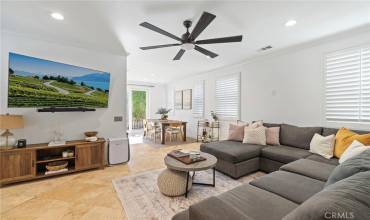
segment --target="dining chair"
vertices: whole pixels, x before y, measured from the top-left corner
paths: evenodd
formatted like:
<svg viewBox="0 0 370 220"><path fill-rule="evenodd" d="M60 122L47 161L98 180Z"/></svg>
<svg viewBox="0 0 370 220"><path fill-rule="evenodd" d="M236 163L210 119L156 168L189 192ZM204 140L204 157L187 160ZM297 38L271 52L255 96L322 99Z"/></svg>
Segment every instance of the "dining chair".
<svg viewBox="0 0 370 220"><path fill-rule="evenodd" d="M172 140L174 137L177 142L179 134L182 139L183 137L182 124L180 123L171 123L166 129L166 134L168 134L170 138L170 142L172 142Z"/></svg>
<svg viewBox="0 0 370 220"><path fill-rule="evenodd" d="M154 122L148 122L147 125L147 136L149 136L152 140L153 138L155 143L156 143L158 136L160 140L161 129L160 125L158 123Z"/></svg>
<svg viewBox="0 0 370 220"><path fill-rule="evenodd" d="M143 128L144 134L143 135L145 138L148 132L148 124L147 126L148 122L146 119L143 119Z"/></svg>

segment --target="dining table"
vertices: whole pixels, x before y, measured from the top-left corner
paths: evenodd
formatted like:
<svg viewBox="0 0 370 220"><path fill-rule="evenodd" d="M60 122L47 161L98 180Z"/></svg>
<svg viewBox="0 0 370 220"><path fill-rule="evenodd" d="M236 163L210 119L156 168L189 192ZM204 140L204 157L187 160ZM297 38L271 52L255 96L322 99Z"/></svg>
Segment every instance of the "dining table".
<svg viewBox="0 0 370 220"><path fill-rule="evenodd" d="M153 122L159 124L161 128L161 144L165 144L166 140L166 128L171 126L172 125L176 125L181 124L182 128L183 135L183 141L186 142L186 128L187 122L179 120L171 120L153 119L147 119L148 122Z"/></svg>

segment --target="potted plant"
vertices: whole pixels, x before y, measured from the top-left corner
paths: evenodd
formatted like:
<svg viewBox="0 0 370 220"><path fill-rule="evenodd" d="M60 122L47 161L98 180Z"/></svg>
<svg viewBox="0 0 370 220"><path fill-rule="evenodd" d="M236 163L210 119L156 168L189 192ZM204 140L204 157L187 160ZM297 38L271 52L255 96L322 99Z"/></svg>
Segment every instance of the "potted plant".
<svg viewBox="0 0 370 220"><path fill-rule="evenodd" d="M214 111L211 111L211 117L212 117L214 121L218 121L218 117Z"/></svg>
<svg viewBox="0 0 370 220"><path fill-rule="evenodd" d="M214 111L211 111L211 117L212 117L214 121L213 120L210 124L211 127L218 127L218 125L219 121L218 123L219 118L218 117Z"/></svg>
<svg viewBox="0 0 370 220"><path fill-rule="evenodd" d="M168 117L168 113L172 110L170 109L169 109L161 107L162 108L159 108L156 113L156 114L160 114L161 116L161 120L166 120Z"/></svg>

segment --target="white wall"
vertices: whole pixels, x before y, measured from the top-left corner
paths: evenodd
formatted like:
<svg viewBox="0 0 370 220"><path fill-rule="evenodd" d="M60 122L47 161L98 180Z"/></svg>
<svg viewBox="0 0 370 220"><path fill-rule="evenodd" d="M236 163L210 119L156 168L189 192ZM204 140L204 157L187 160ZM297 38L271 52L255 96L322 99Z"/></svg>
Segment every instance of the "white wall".
<svg viewBox="0 0 370 220"><path fill-rule="evenodd" d="M231 66L216 70L198 74L194 76L174 82L168 83L168 94L169 100L173 99L172 91L176 90L192 88L195 84L201 80L205 80L205 115L208 119L210 111L215 109L215 104L214 102L215 96L214 84L217 77L228 74L241 73L241 119L247 121L261 119L267 122L281 122L304 126L313 126L318 125L332 127L338 127L345 126L355 129L370 129L370 124L352 124L330 123L326 122L324 116L323 107L324 94L323 90L324 84L323 60L325 54L330 52L364 44L370 43L370 28L340 34L323 39L287 49L246 61L240 64ZM191 111L181 111L174 112L171 117L189 121L188 132L190 136L195 136L196 132L196 119L192 118ZM222 122L222 138L226 137L229 122ZM169 106L174 105L170 101Z"/></svg>
<svg viewBox="0 0 370 220"><path fill-rule="evenodd" d="M1 102L0 109L0 113L23 114L25 121L25 127L22 129L13 129L12 131L16 138L26 138L28 143L49 142L52 138L52 134L55 129L63 132L65 140L78 139L83 139L85 131L94 130L99 132L98 136L107 138L112 137L121 137L126 136L126 123L125 119L126 103L126 56L120 56L74 47L68 46L37 40L7 32L1 32L1 38L2 47L1 54L1 81L0 98ZM99 109L95 112L44 113L38 113L35 108L7 108L8 61L8 52L13 52L36 57L60 62L104 71L111 73L111 78L109 102L109 107L104 109ZM113 122L113 116L122 116L124 120L121 122Z"/></svg>
<svg viewBox="0 0 370 220"><path fill-rule="evenodd" d="M167 85L168 97L168 108L173 109L173 111L170 115L170 119L176 119L180 120L187 121L187 135L191 137L196 138L196 131L197 121L202 118L195 118L192 113L192 110L175 110L174 107L174 92L177 90L194 89L194 86L200 83L204 82L204 95L205 99L204 114L204 118L211 119L210 112L215 110L215 79L222 76L226 74L231 74L240 73L242 69L242 65L237 65L228 67L204 73L199 74L188 78L179 80L175 82L170 83ZM221 121L221 129L223 130L228 129L228 122ZM245 99L244 92L242 92L241 97L242 100ZM224 136L226 130L220 133ZM243 80L244 75L241 73L241 77Z"/></svg>
<svg viewBox="0 0 370 220"><path fill-rule="evenodd" d="M149 109L149 118L160 118L160 115L156 114L157 110L162 107L166 107L167 105L167 88L165 85L161 84L155 84L154 87L150 88L150 92Z"/></svg>

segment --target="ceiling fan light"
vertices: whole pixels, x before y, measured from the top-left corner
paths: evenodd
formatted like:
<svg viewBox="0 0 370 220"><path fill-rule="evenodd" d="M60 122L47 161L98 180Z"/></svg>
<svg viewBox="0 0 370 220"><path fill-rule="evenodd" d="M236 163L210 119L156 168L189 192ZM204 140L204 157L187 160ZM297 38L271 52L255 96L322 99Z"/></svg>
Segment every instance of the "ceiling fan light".
<svg viewBox="0 0 370 220"><path fill-rule="evenodd" d="M50 14L50 15L53 19L58 20L64 20L64 16L62 14L55 12L53 13Z"/></svg>
<svg viewBox="0 0 370 220"><path fill-rule="evenodd" d="M185 43L180 46L180 47L185 50L190 50L194 49L195 45L191 43Z"/></svg>
<svg viewBox="0 0 370 220"><path fill-rule="evenodd" d="M296 25L297 21L295 20L290 20L286 22L285 25L287 27L291 27L295 25Z"/></svg>

